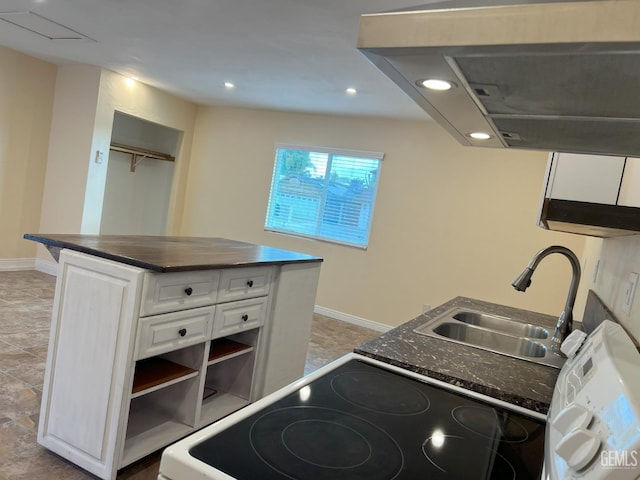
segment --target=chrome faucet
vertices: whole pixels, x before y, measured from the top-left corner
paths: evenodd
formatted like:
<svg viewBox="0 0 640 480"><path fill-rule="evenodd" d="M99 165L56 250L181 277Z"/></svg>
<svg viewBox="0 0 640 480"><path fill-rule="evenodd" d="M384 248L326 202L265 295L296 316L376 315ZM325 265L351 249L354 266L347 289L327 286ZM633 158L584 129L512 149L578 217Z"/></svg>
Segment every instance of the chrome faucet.
<svg viewBox="0 0 640 480"><path fill-rule="evenodd" d="M530 286L533 273L542 259L551 254L555 253L559 253L567 257L571 264L572 268L572 278L565 306L558 319L555 331L551 340L551 348L553 352L560 354L560 346L564 340L572 330L573 316L573 306L576 298L581 272L579 260L571 250L562 246L550 246L538 252L532 259L525 269L512 284L515 289L523 292Z"/></svg>

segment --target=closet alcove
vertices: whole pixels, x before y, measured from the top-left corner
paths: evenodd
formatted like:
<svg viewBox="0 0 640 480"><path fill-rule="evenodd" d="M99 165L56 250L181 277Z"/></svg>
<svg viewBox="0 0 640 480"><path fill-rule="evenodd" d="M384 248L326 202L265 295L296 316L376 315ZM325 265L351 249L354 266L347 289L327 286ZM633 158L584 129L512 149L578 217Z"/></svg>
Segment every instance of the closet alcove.
<svg viewBox="0 0 640 480"><path fill-rule="evenodd" d="M110 147L106 182L100 229L100 234L157 235L165 235L169 204L171 196L176 157L182 132L177 130L116 111L114 117Z"/></svg>

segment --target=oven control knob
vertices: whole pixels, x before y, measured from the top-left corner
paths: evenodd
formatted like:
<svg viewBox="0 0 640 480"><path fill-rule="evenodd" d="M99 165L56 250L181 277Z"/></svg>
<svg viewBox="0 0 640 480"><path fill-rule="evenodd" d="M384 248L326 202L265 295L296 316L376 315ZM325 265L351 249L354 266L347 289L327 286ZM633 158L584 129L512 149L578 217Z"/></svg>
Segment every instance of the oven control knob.
<svg viewBox="0 0 640 480"><path fill-rule="evenodd" d="M560 433L564 435L575 429L586 429L590 423L593 417L593 413L582 406L572 402L560 411L551 422L552 426Z"/></svg>
<svg viewBox="0 0 640 480"><path fill-rule="evenodd" d="M563 438L558 444L555 450L557 454L565 460L570 468L576 470L580 470L586 466L594 457L599 450L601 441L594 433L584 429L575 429Z"/></svg>
<svg viewBox="0 0 640 480"><path fill-rule="evenodd" d="M583 331L579 330L573 330L566 338L562 343L560 348L561 352L565 354L569 360L575 355L582 345L587 336Z"/></svg>

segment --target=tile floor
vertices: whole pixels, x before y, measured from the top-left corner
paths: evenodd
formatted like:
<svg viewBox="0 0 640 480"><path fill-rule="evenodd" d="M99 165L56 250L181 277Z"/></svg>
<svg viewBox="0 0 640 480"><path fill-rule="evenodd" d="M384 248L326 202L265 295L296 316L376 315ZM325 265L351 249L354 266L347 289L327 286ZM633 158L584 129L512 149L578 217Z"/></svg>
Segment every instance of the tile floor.
<svg viewBox="0 0 640 480"><path fill-rule="evenodd" d="M38 445L36 441L36 434L48 339L51 311L56 278L33 270L13 272L0 272L0 480L75 480L96 478ZM350 351L356 346L378 336L377 332L315 314L305 370L308 373ZM145 480L156 479L159 465L160 453L158 452L118 472L118 479Z"/></svg>

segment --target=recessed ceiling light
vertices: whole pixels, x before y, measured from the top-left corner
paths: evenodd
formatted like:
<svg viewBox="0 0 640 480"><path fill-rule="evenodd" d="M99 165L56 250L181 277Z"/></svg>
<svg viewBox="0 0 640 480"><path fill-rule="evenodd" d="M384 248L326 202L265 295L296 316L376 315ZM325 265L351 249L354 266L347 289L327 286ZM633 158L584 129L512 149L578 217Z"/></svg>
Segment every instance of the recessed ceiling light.
<svg viewBox="0 0 640 480"><path fill-rule="evenodd" d="M454 88L456 84L450 81L439 79L426 79L424 80L418 80L417 84L431 90L444 91Z"/></svg>
<svg viewBox="0 0 640 480"><path fill-rule="evenodd" d="M489 134L485 132L473 132L468 135L468 136L474 139L479 140L486 140L491 138L493 137Z"/></svg>
<svg viewBox="0 0 640 480"><path fill-rule="evenodd" d="M131 78L130 76L131 80L137 81L140 79L136 76L131 76Z"/></svg>
<svg viewBox="0 0 640 480"><path fill-rule="evenodd" d="M345 92L349 95L353 95L357 94L357 90L354 88L350 87L345 90Z"/></svg>
<svg viewBox="0 0 640 480"><path fill-rule="evenodd" d="M224 84L225 88L230 89L231 89L235 88L235 84L234 84L231 82L225 82Z"/></svg>

